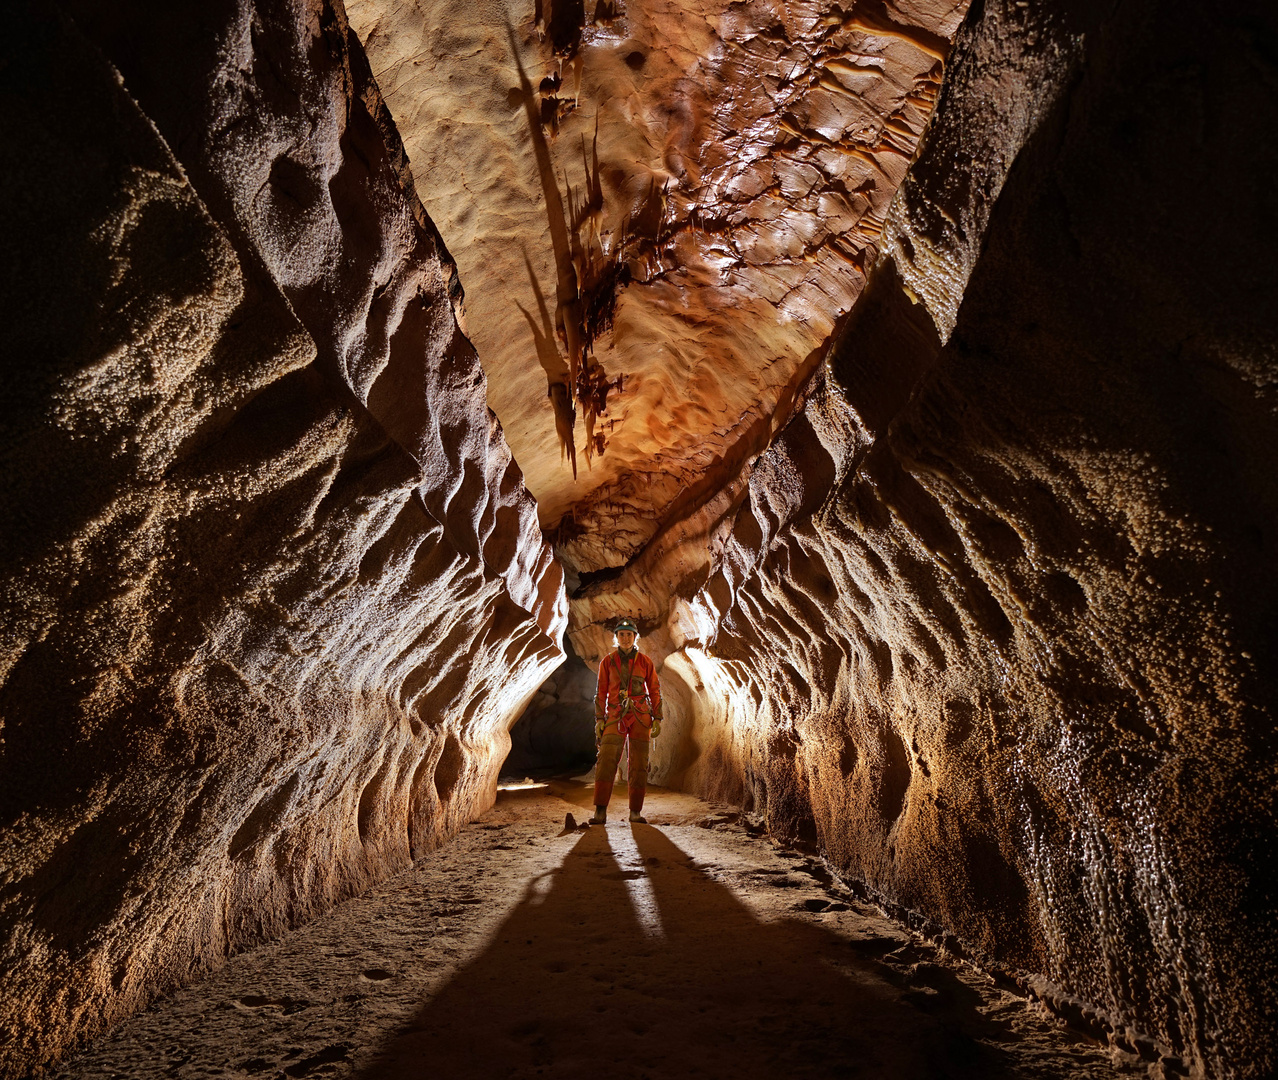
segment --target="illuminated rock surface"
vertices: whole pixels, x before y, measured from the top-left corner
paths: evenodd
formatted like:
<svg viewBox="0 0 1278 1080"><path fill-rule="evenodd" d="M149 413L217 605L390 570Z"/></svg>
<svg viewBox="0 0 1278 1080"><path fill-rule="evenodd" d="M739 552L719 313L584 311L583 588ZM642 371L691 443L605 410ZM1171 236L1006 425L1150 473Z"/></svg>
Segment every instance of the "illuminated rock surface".
<svg viewBox="0 0 1278 1080"><path fill-rule="evenodd" d="M1004 965L1036 974L1046 999L1084 1001L1131 1046L1141 1031L1197 1075L1269 1077L1275 1066L1274 798L1275 490L1278 311L1272 273L1274 140L1258 143L1232 116L1278 131L1278 95L1240 73L1263 66L1256 24L1189 20L1189 8L1127 8L1111 23L1081 4L1070 18L992 5L958 43L932 131L887 229L887 251L830 361L830 376L756 465L720 569L681 618L663 676L700 754L680 778L689 788L765 811L772 832L817 840L835 869ZM1227 228L1206 247L1195 245L1182 211L1206 187L1253 227Z"/></svg>
<svg viewBox="0 0 1278 1080"><path fill-rule="evenodd" d="M4 496L0 902L2 1073L13 1076L170 987L382 878L440 843L491 801L510 723L561 655L562 577L538 531L534 506L484 401L484 378L472 348L457 330L446 287L451 266L396 177L393 136L357 47L331 8L298 18L206 4L198 28L176 9L118 6L102 24L87 6L78 31L48 13L24 15L5 40L3 230L20 255L5 261L3 293L22 319L5 319ZM117 58L127 91L87 36Z"/></svg>
<svg viewBox="0 0 1278 1080"><path fill-rule="evenodd" d="M490 376L489 397L570 573L619 568L634 557L662 562L618 603L650 625L663 623L673 589L708 576L711 551L754 459L793 410L799 389L819 365L833 328L858 295L888 208L939 89L944 51L966 5L949 0L842 8L831 2L780 4L690 0L659 4L543 5L541 25L529 4L476 5L459 0L355 0L347 6L402 135L427 208L455 255L466 292L466 325ZM583 657L597 662L616 602L577 603L573 634Z"/></svg>
<svg viewBox="0 0 1278 1080"><path fill-rule="evenodd" d="M359 0L350 11L372 62L328 3L167 6L154 1L13 17L0 76L6 154L0 212L18 255L4 264L6 384L0 781L3 1071L14 1076L242 946L275 935L437 846L489 801L511 722L530 700L553 732L590 677L567 667L535 699L565 631L586 663L598 661L617 613L635 614L662 669L668 721L653 758L655 779L759 814L775 837L814 843L844 880L1147 1061L1156 1074L1263 1079L1278 1070L1274 865L1278 311L1274 282L1278 109L1272 4L976 4L607 5L525 8Z"/></svg>

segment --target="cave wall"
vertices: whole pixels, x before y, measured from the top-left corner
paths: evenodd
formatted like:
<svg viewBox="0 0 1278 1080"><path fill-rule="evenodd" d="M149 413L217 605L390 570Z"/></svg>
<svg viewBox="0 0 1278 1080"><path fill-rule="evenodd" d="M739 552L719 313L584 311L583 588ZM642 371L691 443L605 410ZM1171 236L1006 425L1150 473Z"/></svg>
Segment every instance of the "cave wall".
<svg viewBox="0 0 1278 1080"><path fill-rule="evenodd" d="M171 987L365 887L443 841L492 799L512 720L558 660L566 612L561 573L539 531L535 507L485 400L485 376L455 317L462 299L451 261L417 201L399 141L339 5L246 0L195 4L19 5L9 16L0 69L0 230L6 238L0 352L7 360L0 429L5 526L0 552L0 1076L20 1076Z"/></svg>
<svg viewBox="0 0 1278 1080"><path fill-rule="evenodd" d="M1278 75L1274 11L1256 4L1212 11L1195 4L1052 5L1052 11L990 1L975 9L957 40L932 126L884 230L884 254L807 404L756 465L718 570L693 602L675 610L664 674L697 757L683 775L689 788L765 811L772 832L818 842L836 870L1113 1037L1118 1046L1203 1077L1266 1077L1278 1066L1275 914L1275 584L1278 294L1269 262L1278 230Z"/></svg>
<svg viewBox="0 0 1278 1080"><path fill-rule="evenodd" d="M886 220L880 189L854 275L875 266L824 367L790 354L782 406L753 426L708 484L691 483L624 565L577 584L573 640L593 660L617 611L641 612L646 644L662 656L668 720L654 756L654 778L764 811L773 833L819 843L838 873L1112 1032L1118 1043L1205 1076L1263 1077L1275 1070L1274 804L1275 299L1269 257L1277 231L1275 17L1265 7L1071 1L1048 9L978 2L957 38L937 108ZM316 0L96 6L71 0L55 10L25 3L12 15L0 72L5 314L0 339L9 369L0 427L7 526L0 552L0 967L0 1075L18 1075L245 945L269 937L436 846L489 800L512 722L562 655L563 582L485 395L455 267L420 202L400 139L339 5ZM841 14L858 36L900 38L899 19ZM928 39L936 54L908 85L934 84L946 41ZM544 424L536 435L548 470L565 468ZM685 198L686 239L708 242ZM638 511L670 491L634 486Z"/></svg>

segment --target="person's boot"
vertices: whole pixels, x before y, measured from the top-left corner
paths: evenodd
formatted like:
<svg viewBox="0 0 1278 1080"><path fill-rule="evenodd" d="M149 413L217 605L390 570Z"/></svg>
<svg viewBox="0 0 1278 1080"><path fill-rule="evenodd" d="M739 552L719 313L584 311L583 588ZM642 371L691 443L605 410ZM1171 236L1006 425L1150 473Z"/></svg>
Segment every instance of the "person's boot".
<svg viewBox="0 0 1278 1080"><path fill-rule="evenodd" d="M596 806L594 816L589 820L588 824L595 825L601 825L606 824L606 806Z"/></svg>
<svg viewBox="0 0 1278 1080"><path fill-rule="evenodd" d="M628 791L629 819L630 823L640 823L647 824L646 819L642 814L642 808L646 793L646 782L643 787L631 786ZM642 779L646 780L646 774Z"/></svg>

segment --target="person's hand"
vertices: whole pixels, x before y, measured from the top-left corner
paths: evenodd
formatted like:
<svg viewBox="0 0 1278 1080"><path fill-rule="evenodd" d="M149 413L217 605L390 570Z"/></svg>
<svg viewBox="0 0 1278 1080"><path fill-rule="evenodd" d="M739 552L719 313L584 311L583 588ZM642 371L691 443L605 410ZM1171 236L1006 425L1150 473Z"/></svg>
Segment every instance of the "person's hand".
<svg viewBox="0 0 1278 1080"><path fill-rule="evenodd" d="M596 723L595 728L595 741L597 751L600 750L604 728L605 724L601 721Z"/></svg>
<svg viewBox="0 0 1278 1080"><path fill-rule="evenodd" d="M650 737L654 739L659 736L661 728L661 722L660 718L654 718L651 726Z"/></svg>

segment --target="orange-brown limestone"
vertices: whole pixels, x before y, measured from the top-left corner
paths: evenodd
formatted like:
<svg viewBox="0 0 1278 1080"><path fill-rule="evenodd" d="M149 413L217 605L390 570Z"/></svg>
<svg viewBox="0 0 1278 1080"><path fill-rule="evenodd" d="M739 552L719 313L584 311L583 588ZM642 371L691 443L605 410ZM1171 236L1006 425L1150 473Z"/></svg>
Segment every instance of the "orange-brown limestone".
<svg viewBox="0 0 1278 1080"><path fill-rule="evenodd" d="M830 374L756 465L716 571L693 603L676 609L664 633L681 649L666 659L668 776L691 789L765 811L772 832L817 841L837 871L950 935L1166 1075L1266 1078L1278 1067L1278 937L1273 896L1278 769L1274 741L1278 425L1276 419L1278 304L1272 272L1274 145L1255 136L1278 129L1278 93L1262 55L1274 32L1273 11L1209 15L1194 5L1077 3L1050 12L988 2L958 41L932 130L891 217L887 250L830 359ZM1236 215L1203 247L1183 216L1205 190Z"/></svg>
<svg viewBox="0 0 1278 1080"><path fill-rule="evenodd" d="M710 556L742 493L749 466L795 408L839 318L858 296L891 200L936 98L945 51L966 7L965 0L870 4L727 2L721 0L585 5L582 23L566 18L573 5L473 5L456 0L351 0L347 7L401 130L428 210L458 259L471 332L490 376L489 394L568 572L587 575L643 564L625 583L583 592L572 613L574 643L582 657L597 663L619 606L653 629L665 623L672 594L692 594L710 571Z"/></svg>
<svg viewBox="0 0 1278 1080"><path fill-rule="evenodd" d="M74 5L79 25L32 2L7 19L0 96L6 163L0 174L0 213L11 254L4 262L3 498L7 521L0 553L0 1032L0 1076L18 1076L174 984L360 889L442 841L491 801L511 722L558 659L566 613L561 576L486 399L483 372L454 318L451 263L415 200L391 124L339 7L244 3Z"/></svg>

